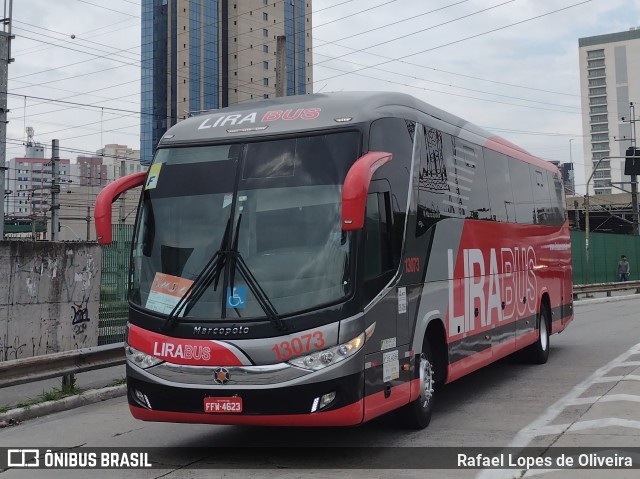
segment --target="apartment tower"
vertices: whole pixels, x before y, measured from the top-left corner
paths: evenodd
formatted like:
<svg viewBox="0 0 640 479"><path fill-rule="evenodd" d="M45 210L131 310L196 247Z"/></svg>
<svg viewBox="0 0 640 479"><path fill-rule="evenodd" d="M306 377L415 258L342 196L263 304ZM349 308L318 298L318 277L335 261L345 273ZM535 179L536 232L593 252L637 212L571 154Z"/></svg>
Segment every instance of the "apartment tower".
<svg viewBox="0 0 640 479"><path fill-rule="evenodd" d="M285 95L312 93L311 0L142 0L141 135L141 163L145 164L151 161L154 148L167 129L190 114L236 104L274 97L276 90L276 45L278 36L285 36Z"/></svg>
<svg viewBox="0 0 640 479"><path fill-rule="evenodd" d="M579 58L582 107L583 146L585 153L585 180L594 174L588 188L591 195L612 194L621 192L615 186L630 191L630 185L618 184L630 182L630 176L624 175L624 159L620 159L631 144L633 125L630 121L632 113L631 102L637 109L636 115L640 113L640 29L632 28L627 31L582 38L579 39Z"/></svg>

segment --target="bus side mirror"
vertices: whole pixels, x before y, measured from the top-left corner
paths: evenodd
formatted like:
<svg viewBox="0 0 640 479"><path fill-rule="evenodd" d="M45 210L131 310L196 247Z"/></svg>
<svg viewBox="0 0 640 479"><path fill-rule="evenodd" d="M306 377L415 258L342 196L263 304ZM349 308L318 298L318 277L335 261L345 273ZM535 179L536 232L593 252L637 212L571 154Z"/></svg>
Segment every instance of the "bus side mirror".
<svg viewBox="0 0 640 479"><path fill-rule="evenodd" d="M143 184L146 176L146 172L138 172L120 178L109 184L101 190L96 199L94 210L94 216L97 240L99 244L110 244L112 240L111 223L112 225L112 204L118 197L122 193Z"/></svg>
<svg viewBox="0 0 640 479"><path fill-rule="evenodd" d="M370 151L356 160L347 173L342 190L342 203L341 222L343 231L351 231L361 229L364 225L366 200L371 179L377 169L392 159L392 154L387 152L375 151Z"/></svg>

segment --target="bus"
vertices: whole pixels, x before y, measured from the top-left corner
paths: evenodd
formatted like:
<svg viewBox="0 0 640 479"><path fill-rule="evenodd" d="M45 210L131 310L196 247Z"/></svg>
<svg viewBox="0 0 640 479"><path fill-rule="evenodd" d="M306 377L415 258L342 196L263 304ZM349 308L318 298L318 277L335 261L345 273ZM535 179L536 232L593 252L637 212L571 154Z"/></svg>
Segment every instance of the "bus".
<svg viewBox="0 0 640 479"><path fill-rule="evenodd" d="M402 93L343 92L286 97L238 105L185 119L169 129L159 143L148 171L123 177L106 186L96 200L95 219L99 244L111 242L111 206L120 193L139 185L141 193L131 248L126 336L128 404L133 417L148 421L249 425L332 426L357 425L394 410L405 426L420 429L429 425L438 391L446 384L514 352L537 364L547 362L551 334L561 332L573 318L570 241L562 181L557 168L511 143L449 113Z"/></svg>

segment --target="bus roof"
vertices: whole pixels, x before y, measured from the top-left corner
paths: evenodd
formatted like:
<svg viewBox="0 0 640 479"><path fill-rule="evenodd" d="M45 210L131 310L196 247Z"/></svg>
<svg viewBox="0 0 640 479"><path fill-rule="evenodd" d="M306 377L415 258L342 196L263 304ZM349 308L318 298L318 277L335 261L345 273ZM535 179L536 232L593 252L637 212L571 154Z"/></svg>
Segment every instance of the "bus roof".
<svg viewBox="0 0 640 479"><path fill-rule="evenodd" d="M535 157L520 147L469 122L407 94L392 92L354 92L350 91L291 96L234 105L188 118L176 124L167 131L159 143L161 147L184 143L246 139L297 132L306 132L352 125L390 116L396 116L425 123L424 115L440 120L452 128L448 132L476 142L481 141L483 146L517 158L540 167L557 171L553 164Z"/></svg>

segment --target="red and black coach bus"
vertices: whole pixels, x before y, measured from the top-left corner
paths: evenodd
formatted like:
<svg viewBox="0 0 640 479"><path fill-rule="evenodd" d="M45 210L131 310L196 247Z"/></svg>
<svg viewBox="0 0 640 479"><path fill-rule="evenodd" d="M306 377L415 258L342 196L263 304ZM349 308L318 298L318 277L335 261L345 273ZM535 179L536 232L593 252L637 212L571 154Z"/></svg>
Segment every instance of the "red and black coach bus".
<svg viewBox="0 0 640 479"><path fill-rule="evenodd" d="M133 416L143 420L227 424L330 426L358 424L396 409L410 426L421 428L429 423L437 388L519 349L535 363L547 362L550 334L562 331L573 317L570 242L560 175L553 165L461 119L404 94L348 92L291 97L235 106L184 120L168 130L160 142L148 172L122 178L107 186L97 199L95 212L99 243L110 242L111 203L120 192L142 185L133 243L129 276L129 319L126 338L128 399Z"/></svg>

